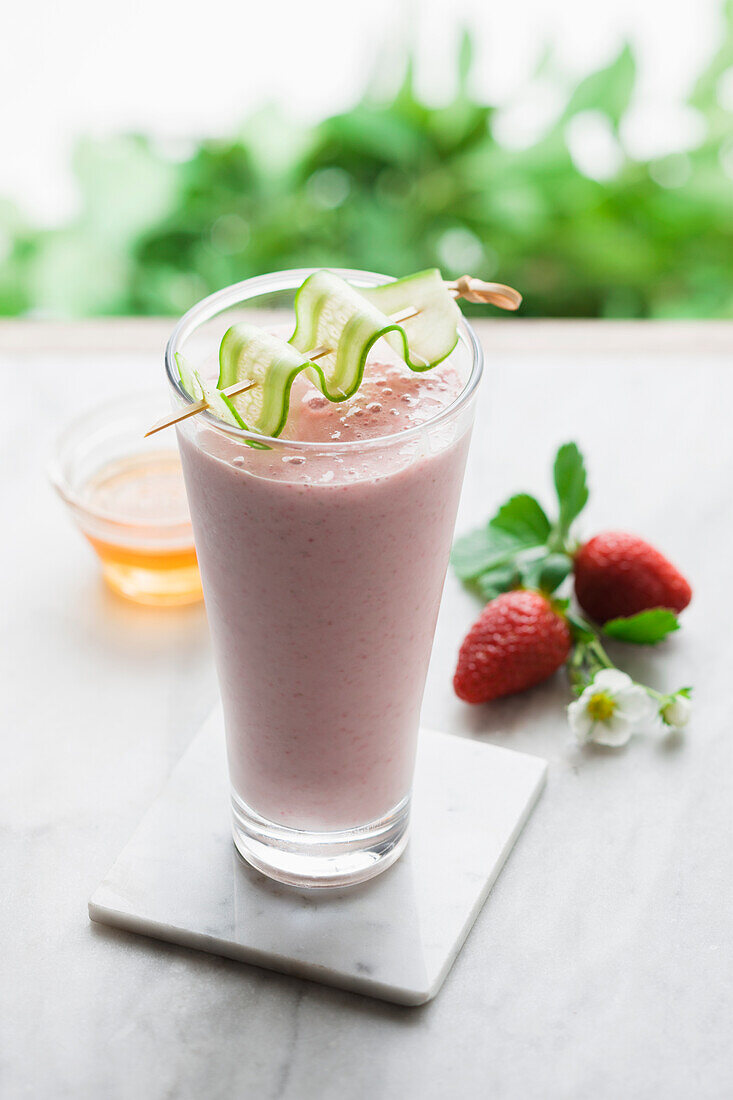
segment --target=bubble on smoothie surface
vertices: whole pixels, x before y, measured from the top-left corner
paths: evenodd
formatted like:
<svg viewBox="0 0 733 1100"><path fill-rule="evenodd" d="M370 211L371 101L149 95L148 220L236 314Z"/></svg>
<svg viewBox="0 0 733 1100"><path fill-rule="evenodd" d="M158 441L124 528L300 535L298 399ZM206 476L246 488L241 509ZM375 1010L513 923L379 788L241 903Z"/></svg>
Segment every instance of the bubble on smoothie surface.
<svg viewBox="0 0 733 1100"><path fill-rule="evenodd" d="M328 399L321 393L314 388L311 392L307 392L303 397L303 402L309 410L314 411L324 409L328 407L329 403Z"/></svg>
<svg viewBox="0 0 733 1100"><path fill-rule="evenodd" d="M368 361L360 387L350 398L342 402L329 402L304 373L295 378L291 393L290 412L282 437L293 440L344 443L390 435L423 423L433 417L456 398L463 387L461 376L449 358L429 372L415 372L389 350L380 348Z"/></svg>

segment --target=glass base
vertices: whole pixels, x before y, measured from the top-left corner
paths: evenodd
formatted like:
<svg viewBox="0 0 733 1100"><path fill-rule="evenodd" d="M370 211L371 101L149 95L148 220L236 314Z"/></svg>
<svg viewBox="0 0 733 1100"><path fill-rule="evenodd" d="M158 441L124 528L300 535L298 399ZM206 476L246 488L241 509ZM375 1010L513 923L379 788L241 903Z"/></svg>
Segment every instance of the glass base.
<svg viewBox="0 0 733 1100"><path fill-rule="evenodd" d="M232 791L233 829L234 842L239 853L248 863L267 876L280 882L303 887L340 887L360 883L382 872L397 860L407 845L410 801L407 797L387 815L362 827L335 832L312 832L293 829L268 821L254 812Z"/></svg>

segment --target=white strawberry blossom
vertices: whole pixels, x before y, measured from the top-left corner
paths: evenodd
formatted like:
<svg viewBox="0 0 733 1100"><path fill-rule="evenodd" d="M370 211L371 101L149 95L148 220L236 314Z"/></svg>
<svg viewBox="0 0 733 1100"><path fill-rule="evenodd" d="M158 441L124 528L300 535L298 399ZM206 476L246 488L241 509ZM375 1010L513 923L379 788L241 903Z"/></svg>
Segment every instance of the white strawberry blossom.
<svg viewBox="0 0 733 1100"><path fill-rule="evenodd" d="M568 716L571 728L579 743L584 744L591 742L612 747L620 747L627 743L632 734L652 724L656 714L656 707L643 687L634 683L627 674L617 669L603 669L597 673L589 686L585 688L580 697L568 706Z"/></svg>
<svg viewBox="0 0 733 1100"><path fill-rule="evenodd" d="M687 725L691 715L692 709L692 705L689 698L682 694L676 694L661 708L660 713L662 719L666 726L676 729L680 729Z"/></svg>

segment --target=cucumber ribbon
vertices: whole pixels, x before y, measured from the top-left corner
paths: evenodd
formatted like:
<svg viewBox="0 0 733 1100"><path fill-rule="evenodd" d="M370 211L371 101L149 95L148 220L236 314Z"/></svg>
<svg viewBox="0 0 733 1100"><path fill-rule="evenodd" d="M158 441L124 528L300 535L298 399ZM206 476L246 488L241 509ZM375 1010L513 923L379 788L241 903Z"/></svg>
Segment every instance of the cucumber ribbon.
<svg viewBox="0 0 733 1100"><path fill-rule="evenodd" d="M360 387L369 351L382 336L413 371L429 371L448 356L457 345L460 311L436 268L376 287L358 289L326 269L313 274L300 286L295 299L296 328L288 343L248 323L237 323L224 334L219 352L220 372L216 388L206 384L177 357L182 385L193 398L205 397L213 413L225 422L268 436L278 436L283 429L288 416L290 392L295 377L303 370L330 401L341 402L352 396ZM257 383L247 391L229 399L219 391L246 379ZM417 313L401 322L391 320L389 314L399 314L412 307ZM323 348L315 362L307 357L308 352Z"/></svg>
<svg viewBox="0 0 733 1100"><path fill-rule="evenodd" d="M221 420L233 426L244 428L244 423L234 407L230 398L219 392L219 388L204 380L198 371L190 367L180 353L176 353L175 357L182 386L191 397L197 401L202 399L206 400L209 410Z"/></svg>

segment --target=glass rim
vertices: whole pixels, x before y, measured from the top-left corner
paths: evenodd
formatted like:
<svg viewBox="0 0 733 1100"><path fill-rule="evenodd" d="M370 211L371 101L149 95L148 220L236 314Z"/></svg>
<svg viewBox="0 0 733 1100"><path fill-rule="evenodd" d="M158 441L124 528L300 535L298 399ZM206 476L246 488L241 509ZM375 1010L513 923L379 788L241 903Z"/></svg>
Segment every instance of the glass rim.
<svg viewBox="0 0 733 1100"><path fill-rule="evenodd" d="M463 409L475 392L483 373L483 349L471 325L462 314L458 325L459 337L471 353L471 372L462 390L451 403L424 422L401 431L361 440L316 442L286 439L259 434L225 423L206 410L198 414L211 426L232 438L266 444L273 449L284 447L318 453L355 452L402 443L417 437L425 431L453 419ZM204 324L229 308L244 304L256 296L277 291L295 290L309 276L323 267L308 267L283 270L249 278L212 293L190 308L175 325L165 349L165 368L168 381L179 398L188 405L195 401L182 387L175 362L175 356L183 342ZM372 286L395 281L393 277L370 271L332 267L327 269L348 280Z"/></svg>
<svg viewBox="0 0 733 1100"><path fill-rule="evenodd" d="M65 449L70 446L75 450L79 445L73 446L69 441L76 431L87 423L91 416L110 413L109 420L120 419L133 403L139 403L140 407L150 406L152 401L161 394L160 388L140 387L115 396L109 396L79 412L63 426L54 439L51 455L46 464L46 472L49 483L63 502L77 514L85 519L113 528L128 532L133 530L152 539L156 532L165 531L167 539L179 534L182 538L184 533L191 542L191 518L149 522L124 517L120 513L91 505L72 484L66 470Z"/></svg>

